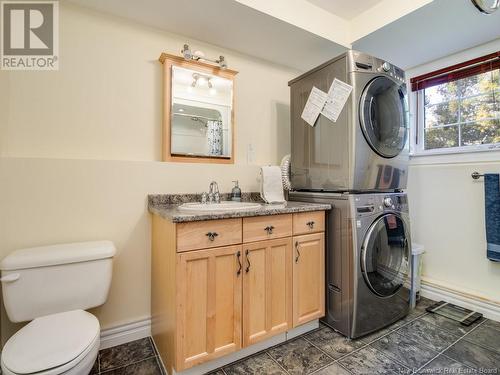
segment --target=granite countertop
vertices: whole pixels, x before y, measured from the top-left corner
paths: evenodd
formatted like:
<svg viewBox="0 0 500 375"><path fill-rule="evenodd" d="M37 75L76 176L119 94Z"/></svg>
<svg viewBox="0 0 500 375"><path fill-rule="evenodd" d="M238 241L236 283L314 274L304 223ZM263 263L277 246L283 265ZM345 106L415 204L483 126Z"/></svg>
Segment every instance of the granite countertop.
<svg viewBox="0 0 500 375"><path fill-rule="evenodd" d="M331 210L331 204L310 203L304 202L288 201L283 204L265 204L260 198L259 193L242 193L242 201L247 202L258 202L262 204L261 208L255 209L231 211L185 211L178 208L181 203L198 202L202 199L200 194L157 194L148 196L148 208L151 213L158 215L175 223L197 221L244 217L261 216L325 210ZM221 201L229 200L229 194L221 194Z"/></svg>

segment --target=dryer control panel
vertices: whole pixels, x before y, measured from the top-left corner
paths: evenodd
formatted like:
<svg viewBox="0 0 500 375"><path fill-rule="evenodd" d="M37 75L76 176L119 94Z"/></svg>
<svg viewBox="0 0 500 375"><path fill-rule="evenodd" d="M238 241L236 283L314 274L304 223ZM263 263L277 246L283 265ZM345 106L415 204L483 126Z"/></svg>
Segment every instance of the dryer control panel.
<svg viewBox="0 0 500 375"><path fill-rule="evenodd" d="M355 72L362 72L379 73L387 75L400 82L403 83L405 82L405 74L403 70L396 66L385 61L369 55L356 51L352 51L352 60L351 64L350 71Z"/></svg>

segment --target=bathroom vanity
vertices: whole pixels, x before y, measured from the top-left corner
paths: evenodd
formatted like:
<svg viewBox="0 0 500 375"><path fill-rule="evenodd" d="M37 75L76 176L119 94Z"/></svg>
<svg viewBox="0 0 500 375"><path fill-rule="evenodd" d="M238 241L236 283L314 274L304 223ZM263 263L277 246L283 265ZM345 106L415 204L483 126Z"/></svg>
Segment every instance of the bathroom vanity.
<svg viewBox="0 0 500 375"><path fill-rule="evenodd" d="M263 205L256 209L228 211L184 211L174 204L177 200L171 196L149 196L149 208L152 213L152 335L163 362L169 374L182 371L258 343L323 316L325 309L324 273L324 246L325 212L331 205L294 202L279 206Z"/></svg>

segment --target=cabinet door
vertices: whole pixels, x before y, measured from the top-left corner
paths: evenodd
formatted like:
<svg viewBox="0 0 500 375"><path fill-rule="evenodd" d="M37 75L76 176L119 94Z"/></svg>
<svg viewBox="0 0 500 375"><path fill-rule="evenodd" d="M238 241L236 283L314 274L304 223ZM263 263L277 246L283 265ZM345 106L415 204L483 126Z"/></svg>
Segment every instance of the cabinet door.
<svg viewBox="0 0 500 375"><path fill-rule="evenodd" d="M242 258L241 245L188 252L177 255L177 313L176 370L179 371L241 349L241 309L242 277L241 262Z"/></svg>
<svg viewBox="0 0 500 375"><path fill-rule="evenodd" d="M292 279L292 238L279 239L258 242L243 245L244 256L243 261L243 347L254 344L279 333L284 332L292 327Z"/></svg>
<svg viewBox="0 0 500 375"><path fill-rule="evenodd" d="M295 327L310 321L324 316L325 306L325 284L324 233L313 234L294 237L293 272L293 326Z"/></svg>

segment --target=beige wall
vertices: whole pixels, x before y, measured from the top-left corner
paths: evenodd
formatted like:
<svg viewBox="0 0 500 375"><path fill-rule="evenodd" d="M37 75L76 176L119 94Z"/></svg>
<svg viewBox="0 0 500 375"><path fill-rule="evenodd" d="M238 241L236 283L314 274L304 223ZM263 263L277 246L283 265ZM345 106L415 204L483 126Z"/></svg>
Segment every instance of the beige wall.
<svg viewBox="0 0 500 375"><path fill-rule="evenodd" d="M475 171L500 173L500 151L438 156L422 156L412 158L410 170L408 191L410 202L413 241L425 245L426 251L423 260L423 275L424 279L442 286L466 293L500 302L500 264L489 261L486 257L486 245L484 223L484 187L482 179L477 181L472 180L471 173ZM413 69L408 72L409 77L417 75L500 50L500 38L492 42Z"/></svg>
<svg viewBox="0 0 500 375"><path fill-rule="evenodd" d="M212 178L220 183L222 191L230 191L231 180L239 179L243 191L258 190L258 165L276 163L289 151L289 93L287 81L297 75L296 71L195 41L90 11L62 2L60 18L60 70L56 72L0 72L0 258L17 248L55 243L101 239L113 240L118 248L111 291L108 302L97 311L103 329L147 317L149 313L150 222L146 207L146 194L151 193L199 192L206 189ZM239 71L235 84L236 165L214 165L161 163L161 115L162 111L161 66L157 59L161 51L177 54L185 41L210 56L225 55L231 68ZM2 314L3 340L9 335L13 328ZM247 162L247 144L252 144L255 151L255 161Z"/></svg>

